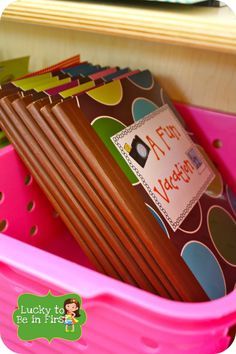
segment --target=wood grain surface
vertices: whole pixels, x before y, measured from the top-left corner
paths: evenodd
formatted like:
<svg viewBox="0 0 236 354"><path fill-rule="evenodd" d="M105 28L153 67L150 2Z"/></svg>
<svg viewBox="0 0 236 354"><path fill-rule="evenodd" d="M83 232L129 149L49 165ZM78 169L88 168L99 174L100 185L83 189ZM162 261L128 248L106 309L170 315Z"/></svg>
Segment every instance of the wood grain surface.
<svg viewBox="0 0 236 354"><path fill-rule="evenodd" d="M134 39L117 37L56 28L1 21L0 26L0 59L6 59L24 55L31 55L31 70L36 70L76 54L80 52L82 60L88 60L96 64L128 66L141 69L149 68L170 96L174 100L223 111L236 113L236 102L235 98L236 86L236 54L220 53L196 48L192 48Z"/></svg>

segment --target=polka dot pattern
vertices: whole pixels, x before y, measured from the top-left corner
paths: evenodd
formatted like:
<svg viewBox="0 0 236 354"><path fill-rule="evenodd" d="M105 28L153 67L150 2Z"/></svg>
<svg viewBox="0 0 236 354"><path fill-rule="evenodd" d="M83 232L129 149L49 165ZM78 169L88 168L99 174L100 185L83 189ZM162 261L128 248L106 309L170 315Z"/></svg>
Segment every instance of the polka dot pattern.
<svg viewBox="0 0 236 354"><path fill-rule="evenodd" d="M236 213L236 196L232 190L227 186L227 194L228 200L233 212L234 212L235 215Z"/></svg>
<svg viewBox="0 0 236 354"><path fill-rule="evenodd" d="M148 114L167 103L175 113L175 108L168 96L158 83L154 81L150 72L147 70L94 89L79 97L79 103L82 110L86 113L86 117L109 150L133 186L157 221L157 230L160 226L176 247L180 254L184 249L183 257L194 272L198 272L199 280L205 288L211 298L216 298L225 294L224 278L228 292L232 291L236 282L235 253L234 227L235 223L236 198L230 188L226 187L219 172L198 142L195 136L177 112L176 115L193 141L197 145L214 172L216 177L183 222L178 230L173 231L157 208L155 204L135 175L113 145L110 138L124 128L142 119ZM194 250L198 250L199 257L195 256ZM196 243L195 247L190 248L192 242ZM184 112L182 114L192 114Z"/></svg>
<svg viewBox="0 0 236 354"><path fill-rule="evenodd" d="M138 182L138 180L136 176L116 148L111 139L111 137L117 133L125 128L124 124L123 124L114 118L112 117L100 117L96 119L95 119L92 125L96 132L104 143L123 171L124 172L131 183L134 184Z"/></svg>
<svg viewBox="0 0 236 354"><path fill-rule="evenodd" d="M162 219L152 207L147 204L146 204L149 210L155 218L161 227L162 229L169 238L169 234L164 222Z"/></svg>
<svg viewBox="0 0 236 354"><path fill-rule="evenodd" d="M116 80L112 82L97 88L94 90L88 91L87 94L89 96L98 102L105 105L112 106L117 105L122 100L123 94L122 86L119 80Z"/></svg>
<svg viewBox="0 0 236 354"><path fill-rule="evenodd" d="M202 219L203 219L201 203L199 201L193 208L190 212L188 218L185 219L179 228L179 230L188 234L192 234L197 232L200 228L202 225Z"/></svg>
<svg viewBox="0 0 236 354"><path fill-rule="evenodd" d="M220 266L216 258L210 249L206 246L198 242L192 241L186 245L182 251L182 256L185 261L211 300L212 299L216 299L224 296L226 292L224 275Z"/></svg>
<svg viewBox="0 0 236 354"><path fill-rule="evenodd" d="M227 262L235 266L236 266L236 223L232 216L224 209L218 206L215 206L209 209L208 216L208 226L210 235L215 246L217 250L223 259Z"/></svg>
<svg viewBox="0 0 236 354"><path fill-rule="evenodd" d="M158 106L151 101L147 99L143 98L139 98L135 100L132 105L132 113L134 121L138 121L142 119L147 115L158 109Z"/></svg>
<svg viewBox="0 0 236 354"><path fill-rule="evenodd" d="M150 89L152 88L154 84L154 80L152 75L150 71L146 70L145 71L135 74L129 77L128 80L132 82L135 85L142 89Z"/></svg>

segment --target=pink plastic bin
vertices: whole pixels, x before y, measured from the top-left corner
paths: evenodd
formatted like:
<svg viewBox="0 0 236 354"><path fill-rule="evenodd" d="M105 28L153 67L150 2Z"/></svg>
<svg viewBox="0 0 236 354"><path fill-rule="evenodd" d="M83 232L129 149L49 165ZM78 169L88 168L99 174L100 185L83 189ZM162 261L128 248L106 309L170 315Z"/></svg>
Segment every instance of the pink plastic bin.
<svg viewBox="0 0 236 354"><path fill-rule="evenodd" d="M177 103L176 107L185 120L187 124L196 135L201 144L211 157L220 170L226 181L234 191L236 194L236 166L235 161L236 141L235 137L236 127L236 116L234 115L226 114L222 112L216 112L200 108ZM220 145L220 148L217 148L217 141Z"/></svg>
<svg viewBox="0 0 236 354"><path fill-rule="evenodd" d="M66 354L80 353L97 354L115 353L124 354L145 353L178 354L209 354L218 353L227 348L230 340L227 334L230 327L236 324L236 291L220 299L211 302L198 304L186 304L166 300L105 276L94 271L84 255L21 162L13 148L10 146L0 151L0 222L4 232L12 237L0 234L0 331L4 342L12 350L19 353ZM19 294L29 292L44 295L50 291L57 295L72 292L81 294L88 319L83 329L82 338L76 342L71 342L55 339L50 344L44 339L31 342L20 341L17 336L17 328L12 321L12 314L16 307ZM187 120L199 115L199 109L177 105ZM218 124L212 112L200 110L203 119L209 124L207 117L212 116L212 131L214 131L214 124ZM234 143L226 139L227 129L225 128L221 136L214 136L230 144ZM213 139L211 134L209 145ZM234 178L229 172L229 178Z"/></svg>

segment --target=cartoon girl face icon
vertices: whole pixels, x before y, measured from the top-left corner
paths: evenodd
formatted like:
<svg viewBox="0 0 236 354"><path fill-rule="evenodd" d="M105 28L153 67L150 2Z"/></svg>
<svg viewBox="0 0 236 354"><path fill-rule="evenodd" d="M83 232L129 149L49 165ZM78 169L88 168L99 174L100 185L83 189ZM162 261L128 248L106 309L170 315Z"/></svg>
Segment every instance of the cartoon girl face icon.
<svg viewBox="0 0 236 354"><path fill-rule="evenodd" d="M70 331L73 332L74 332L75 328L74 325L79 321L75 319L77 318L75 317L80 317L80 313L79 312L80 306L79 302L75 299L74 298L72 299L67 299L64 303L64 307L65 315L63 319L64 319L65 329L66 332L70 332L69 331L69 328L71 329Z"/></svg>

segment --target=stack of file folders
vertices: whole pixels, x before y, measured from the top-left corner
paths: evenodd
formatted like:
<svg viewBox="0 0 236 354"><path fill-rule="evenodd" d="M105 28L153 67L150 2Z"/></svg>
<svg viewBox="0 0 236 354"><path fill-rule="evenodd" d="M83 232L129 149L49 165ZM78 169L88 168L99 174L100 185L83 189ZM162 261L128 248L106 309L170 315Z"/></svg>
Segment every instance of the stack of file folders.
<svg viewBox="0 0 236 354"><path fill-rule="evenodd" d="M51 67L26 76L2 86L0 93L0 124L23 161L89 259L98 271L148 291L170 299L181 301L206 301L209 297L181 256L181 252L186 244L192 240L207 243L210 248L214 248L207 230L206 220L203 213L213 205L223 206L233 218L230 206L222 196L226 193L223 185L220 198L211 195L211 187L215 182L214 166L210 166L200 149L194 150L195 145L187 133L185 123L179 115L167 95L147 70L142 71L116 67L104 67L81 61L79 55ZM155 188L150 189L150 181L144 174L156 174L150 167L149 160L154 159L161 163L171 149L171 143L179 144L182 136L188 149L188 157L181 163L177 163L170 176L166 165L165 180L157 177ZM222 264L228 292L232 290L236 281L234 268L229 264ZM156 130L161 146L150 135L150 124L158 123L158 118L163 122L170 122L165 126L162 122ZM183 197L185 205L181 201L181 188L190 188L189 196ZM197 188L191 187L191 182L196 173ZM173 156L181 156L181 152L176 149ZM192 195L192 190L196 188L196 194ZM134 134L131 140L130 134Z"/></svg>

